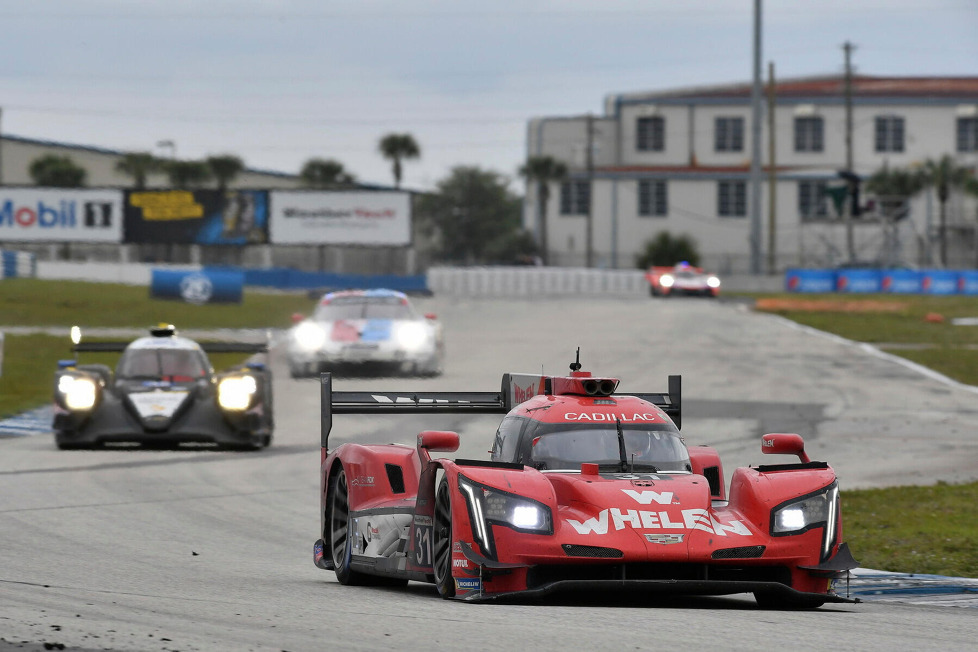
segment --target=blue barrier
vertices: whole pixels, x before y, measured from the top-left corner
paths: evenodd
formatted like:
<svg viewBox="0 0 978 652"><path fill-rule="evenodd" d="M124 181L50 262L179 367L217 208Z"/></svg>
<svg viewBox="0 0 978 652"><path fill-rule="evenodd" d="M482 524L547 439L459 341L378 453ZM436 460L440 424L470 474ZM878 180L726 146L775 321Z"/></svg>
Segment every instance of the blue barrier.
<svg viewBox="0 0 978 652"><path fill-rule="evenodd" d="M244 273L236 270L220 269L203 269L199 271L153 269L150 290L151 297L165 299L176 299L198 304L211 303L241 303L243 294Z"/></svg>
<svg viewBox="0 0 978 652"><path fill-rule="evenodd" d="M879 270L867 269L845 269L837 271L836 286L836 291L844 293L877 293L881 292L882 286L882 272Z"/></svg>
<svg viewBox="0 0 978 652"><path fill-rule="evenodd" d="M786 279L785 283L786 291L791 292L816 293L827 293L834 292L836 288L836 276L834 270L814 269L797 269L791 268L786 271Z"/></svg>
<svg viewBox="0 0 978 652"><path fill-rule="evenodd" d="M922 291L927 294L944 295L956 294L958 290L958 284L959 272L952 270L924 270L922 273L923 277L922 284Z"/></svg>
<svg viewBox="0 0 978 652"><path fill-rule="evenodd" d="M922 293L923 273L915 270L884 270L882 273L882 282L881 291L885 293L906 294Z"/></svg>
<svg viewBox="0 0 978 652"><path fill-rule="evenodd" d="M961 294L971 295L978 294L978 270L966 270L959 273L958 284L958 293Z"/></svg>

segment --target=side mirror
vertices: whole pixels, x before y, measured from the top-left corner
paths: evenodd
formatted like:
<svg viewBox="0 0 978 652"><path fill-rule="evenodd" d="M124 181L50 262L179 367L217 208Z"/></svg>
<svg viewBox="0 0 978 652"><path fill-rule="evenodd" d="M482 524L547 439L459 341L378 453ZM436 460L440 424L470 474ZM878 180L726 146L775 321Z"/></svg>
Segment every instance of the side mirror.
<svg viewBox="0 0 978 652"><path fill-rule="evenodd" d="M291 317L291 320L293 324L297 324L305 319L305 315L301 313L293 313Z"/></svg>
<svg viewBox="0 0 978 652"><path fill-rule="evenodd" d="M459 448L460 442L458 433L453 431L440 431L428 430L420 432L418 436L418 445L419 449L424 449L428 451L433 451L454 452Z"/></svg>
<svg viewBox="0 0 978 652"><path fill-rule="evenodd" d="M769 433L762 436L761 449L762 453L767 454L792 454L797 455L802 463L807 463L811 461L804 449L804 441L800 435L791 433Z"/></svg>

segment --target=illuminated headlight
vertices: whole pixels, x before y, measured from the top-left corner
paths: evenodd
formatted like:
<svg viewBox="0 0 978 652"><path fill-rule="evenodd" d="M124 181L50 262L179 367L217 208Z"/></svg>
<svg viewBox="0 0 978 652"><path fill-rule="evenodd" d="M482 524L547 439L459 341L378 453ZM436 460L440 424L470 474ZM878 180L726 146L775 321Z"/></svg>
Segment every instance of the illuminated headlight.
<svg viewBox="0 0 978 652"><path fill-rule="evenodd" d="M406 323L398 326L396 333L396 339L398 344L403 348L409 351L419 350L426 342L428 334L427 329L422 323Z"/></svg>
<svg viewBox="0 0 978 652"><path fill-rule="evenodd" d="M773 535L784 535L799 534L815 527L824 527L822 554L823 559L827 557L835 542L839 495L838 484L834 482L829 486L817 493L785 503L772 510L772 521L771 530Z"/></svg>
<svg viewBox="0 0 978 652"><path fill-rule="evenodd" d="M224 378L218 385L218 403L225 410L244 410L249 407L252 397L257 392L257 385L254 377L250 376Z"/></svg>
<svg viewBox="0 0 978 652"><path fill-rule="evenodd" d="M672 287L675 281L673 276L668 274L664 274L660 279L660 284L664 287Z"/></svg>
<svg viewBox="0 0 978 652"><path fill-rule="evenodd" d="M63 375L59 377L58 386L58 390L64 398L65 406L72 410L89 410L94 406L97 396L97 390L96 383L88 378L84 378L68 375Z"/></svg>
<svg viewBox="0 0 978 652"><path fill-rule="evenodd" d="M308 321L302 323L297 326L294 332L294 337L297 344L302 348L308 350L315 350L320 348L326 342L326 331L317 324Z"/></svg>
<svg viewBox="0 0 978 652"><path fill-rule="evenodd" d="M709 276L706 282L710 288L720 288L720 281L718 277L714 276Z"/></svg>
<svg viewBox="0 0 978 652"><path fill-rule="evenodd" d="M553 529L551 509L537 501L473 482L459 474L459 489L466 498L473 532L477 541L488 554L492 554L489 524L502 525L523 532L538 534L553 534Z"/></svg>

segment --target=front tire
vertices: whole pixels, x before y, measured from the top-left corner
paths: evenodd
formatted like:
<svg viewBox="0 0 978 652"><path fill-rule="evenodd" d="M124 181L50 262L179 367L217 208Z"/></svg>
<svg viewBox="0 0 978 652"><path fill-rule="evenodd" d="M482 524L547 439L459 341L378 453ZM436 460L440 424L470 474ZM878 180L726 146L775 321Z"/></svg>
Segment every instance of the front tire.
<svg viewBox="0 0 978 652"><path fill-rule="evenodd" d="M455 597L455 583L452 574L452 515L451 496L448 481L443 479L438 488L435 500L435 510L433 522L433 566L435 582L440 595L446 599Z"/></svg>

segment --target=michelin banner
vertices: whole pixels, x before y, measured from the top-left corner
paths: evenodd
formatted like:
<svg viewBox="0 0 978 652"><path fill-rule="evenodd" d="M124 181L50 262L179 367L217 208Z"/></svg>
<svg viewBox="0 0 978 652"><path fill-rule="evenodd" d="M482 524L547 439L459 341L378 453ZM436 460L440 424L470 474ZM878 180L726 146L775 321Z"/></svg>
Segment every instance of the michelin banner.
<svg viewBox="0 0 978 652"><path fill-rule="evenodd" d="M270 240L272 244L309 244L405 246L411 244L411 209L410 194L406 192L335 192L313 191L274 191L270 193Z"/></svg>
<svg viewBox="0 0 978 652"><path fill-rule="evenodd" d="M122 241L122 190L109 190L0 188L0 241L9 242L26 241L37 242L87 242L118 243Z"/></svg>
<svg viewBox="0 0 978 652"><path fill-rule="evenodd" d="M263 244L268 242L268 191L250 190L234 190L222 192L217 190L150 190L146 191L127 191L125 195L125 241L131 243L161 243L215 245L234 245Z"/></svg>

